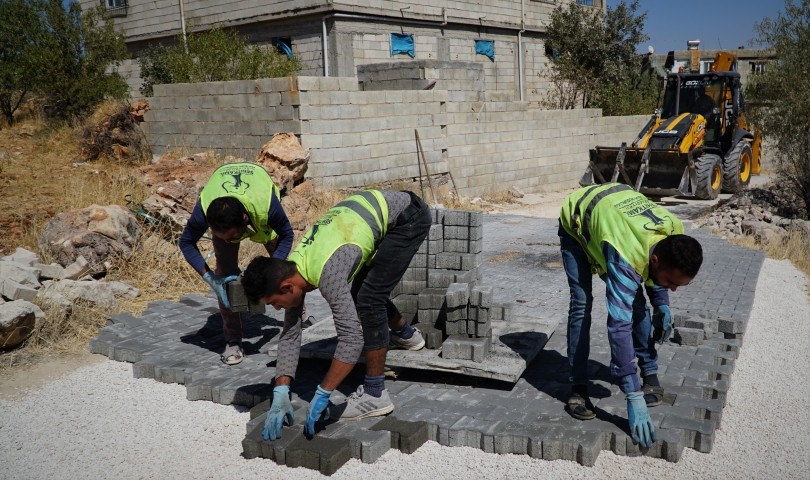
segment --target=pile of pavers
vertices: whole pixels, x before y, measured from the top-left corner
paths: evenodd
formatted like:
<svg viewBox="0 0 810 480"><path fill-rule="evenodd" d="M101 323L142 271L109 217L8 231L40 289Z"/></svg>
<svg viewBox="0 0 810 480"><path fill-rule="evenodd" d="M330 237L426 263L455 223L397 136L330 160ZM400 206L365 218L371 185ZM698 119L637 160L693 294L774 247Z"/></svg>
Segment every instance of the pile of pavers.
<svg viewBox="0 0 810 480"><path fill-rule="evenodd" d="M11 301L20 300L32 301L36 298L38 289L42 286L40 280L69 278L75 279L87 274L89 270L83 271L79 268L71 268L67 273L61 265L53 263L48 265L42 264L35 253L22 248L17 248L14 253L0 258L0 292L2 296Z"/></svg>
<svg viewBox="0 0 810 480"><path fill-rule="evenodd" d="M396 379L386 379L386 387L397 409L387 417L345 423L317 422L315 438L306 439L301 428L312 391L322 379L328 364L303 360L291 387L295 426L285 427L281 440L263 441L261 431L272 393L275 364L271 354L283 324L279 319L258 314L245 321L245 360L237 366L223 366L218 357L225 345L215 296L185 295L177 303L165 300L150 303L139 319L125 313L111 318L89 348L118 361L132 361L134 377L185 385L188 399L242 405L252 410L242 447L246 458L262 457L289 466L305 466L329 475L352 457L370 464L391 448L410 454L428 439L447 446L467 446L488 452L520 454L547 460L571 460L590 467L604 449L625 456L647 456L677 462L686 447L707 453L712 450L716 429L720 427L727 394L751 308L764 253L734 246L702 230L690 231L704 246L704 268L693 283L670 295L679 336L658 348L659 377L665 390L664 403L649 410L659 438L649 450L633 443L627 430L626 401L610 375L610 349L603 320L607 316L603 290L595 288L589 367L591 396L598 418L584 422L571 418L563 409L570 390L565 318L569 301L554 220L490 215L484 221L487 243L476 260L488 284L469 287L466 302L462 287L449 284L441 296L424 301L441 301L444 312L445 324L467 305L467 333L472 315L477 324L492 286L492 298L506 298L517 303L500 312L492 301L488 314L493 333L490 353L482 364L467 360L446 360L436 356L454 336L471 341L470 333L448 335L441 350L422 350L432 364L444 365L438 371L406 370ZM543 349L517 378L505 381L474 377L465 369L452 370L450 362L487 368L503 354L499 346L507 337L534 344L525 318L558 318L543 344ZM316 291L307 295L307 311L317 319L304 329L303 337L329 324L330 308ZM361 375L350 377L331 397L336 404L363 379ZM507 261L488 261L506 249L523 252ZM330 337L308 345L323 352L335 334L332 326ZM688 344L686 328L694 329L697 346ZM415 315L420 316L419 293L416 297ZM389 358L396 358L400 351L390 351Z"/></svg>

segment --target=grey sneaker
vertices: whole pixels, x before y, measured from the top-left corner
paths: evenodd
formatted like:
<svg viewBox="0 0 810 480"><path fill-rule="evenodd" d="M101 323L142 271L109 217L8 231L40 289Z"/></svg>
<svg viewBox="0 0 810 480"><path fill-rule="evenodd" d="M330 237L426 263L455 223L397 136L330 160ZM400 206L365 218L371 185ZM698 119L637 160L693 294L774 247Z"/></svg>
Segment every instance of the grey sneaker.
<svg viewBox="0 0 810 480"><path fill-rule="evenodd" d="M415 351L424 348L425 342L419 330L415 328L415 331L411 338L407 339L401 338L392 331L390 333L390 338L389 349L401 349Z"/></svg>
<svg viewBox="0 0 810 480"><path fill-rule="evenodd" d="M378 398L365 393L363 385L360 385L355 393L351 394L345 403L332 407L332 413L331 418L340 421L352 421L370 417L387 415L393 411L394 407L387 390L383 390L381 397Z"/></svg>

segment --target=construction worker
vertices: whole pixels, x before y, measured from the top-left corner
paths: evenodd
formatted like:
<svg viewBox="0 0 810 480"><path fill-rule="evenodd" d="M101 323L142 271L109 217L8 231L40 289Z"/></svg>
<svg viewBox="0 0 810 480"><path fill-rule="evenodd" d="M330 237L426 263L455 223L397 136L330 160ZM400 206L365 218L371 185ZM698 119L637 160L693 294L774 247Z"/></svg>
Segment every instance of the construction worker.
<svg viewBox="0 0 810 480"><path fill-rule="evenodd" d="M247 239L264 245L267 253L275 258L286 258L292 247L294 236L291 225L281 205L279 190L262 166L252 163L230 163L216 169L203 189L181 236L179 246L186 260L202 277L216 293L223 322L223 331L227 346L221 356L223 363L230 365L239 364L244 356L242 349L242 319L240 313L231 312L225 289L225 284L236 279L239 273L238 256L240 242ZM207 265L196 244L210 226L216 266L213 271Z"/></svg>
<svg viewBox="0 0 810 480"><path fill-rule="evenodd" d="M277 309L286 308L283 328L279 341L273 401L265 421L264 438L272 440L280 437L285 416L292 425L293 413L290 401L289 386L296 372L301 342L301 307L307 292L318 289L332 310L338 342L331 365L309 404L305 429L307 435L314 435L314 422L329 415L329 397L351 371L361 354L365 350L366 374L364 381L344 404L332 408L332 418L345 421L388 414L395 408L384 385L384 366L388 347L419 351L425 344L422 335L405 321L388 297L403 276L414 255L427 235L431 224L431 216L427 205L411 192L368 190L349 197L331 209L313 225L286 261L281 259L255 258L246 269L241 280L248 298L260 301Z"/></svg>
<svg viewBox="0 0 810 480"><path fill-rule="evenodd" d="M568 321L568 357L571 373L572 392L566 406L568 413L577 419L588 420L597 416L587 394L589 345L592 301L592 274L597 273L606 282L608 335L611 351L611 372L626 397L630 429L633 439L642 446L649 447L656 438L655 429L648 412L648 406L660 405L664 393L658 380L656 342L661 344L670 338L672 324L667 291L689 284L698 272L703 260L702 247L694 238L684 235L683 224L674 216L625 184L609 183L578 190L565 198L561 209L559 234L564 267L568 278L571 296ZM644 295L645 289L655 311L651 320ZM644 383L642 388L637 373L636 357Z"/></svg>

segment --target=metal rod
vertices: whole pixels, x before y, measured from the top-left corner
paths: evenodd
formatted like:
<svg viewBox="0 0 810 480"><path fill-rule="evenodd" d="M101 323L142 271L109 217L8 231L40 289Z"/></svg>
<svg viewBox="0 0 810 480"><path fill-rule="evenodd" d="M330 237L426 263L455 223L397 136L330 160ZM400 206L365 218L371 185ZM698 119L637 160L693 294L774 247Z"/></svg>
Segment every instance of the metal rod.
<svg viewBox="0 0 810 480"><path fill-rule="evenodd" d="M329 77L328 52L328 44L327 35L326 20L333 15L329 15L322 18L322 33L323 55L324 73L324 77Z"/></svg>
<svg viewBox="0 0 810 480"><path fill-rule="evenodd" d="M181 28L183 36L185 53L188 54L187 34L186 29L185 19L184 6L183 0L179 0L180 16Z"/></svg>
<svg viewBox="0 0 810 480"><path fill-rule="evenodd" d="M453 186L456 196L457 199L461 198L460 197L457 187L457 186L451 171L448 168L448 174L453 184Z"/></svg>
<svg viewBox="0 0 810 480"><path fill-rule="evenodd" d="M421 152L421 157L424 164L425 170L429 185L434 201L434 205L439 204L437 197L435 190L434 190L428 167L425 156L423 147L417 129L415 129L415 134L420 152Z"/></svg>

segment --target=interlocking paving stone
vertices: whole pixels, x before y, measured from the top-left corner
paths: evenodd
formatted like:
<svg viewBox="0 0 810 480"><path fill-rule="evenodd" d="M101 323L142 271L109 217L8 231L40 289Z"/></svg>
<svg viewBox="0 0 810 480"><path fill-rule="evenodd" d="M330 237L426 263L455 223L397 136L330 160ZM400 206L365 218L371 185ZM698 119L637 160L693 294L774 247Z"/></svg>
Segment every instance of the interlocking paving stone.
<svg viewBox="0 0 810 480"><path fill-rule="evenodd" d="M670 341L659 347L659 378L665 391L663 405L649 409L659 437L651 449L641 449L628 436L625 398L610 380L608 347L603 283L594 277L589 390L598 418L581 423L564 413L564 403L569 393L566 329L568 290L559 252L556 221L490 214L482 221L485 241L479 268L485 284L494 287L490 312L494 343L502 344L507 358L523 360L522 373L503 381L471 378L477 371L438 363L441 350L410 352L425 355L435 372L403 371L397 380L386 379L386 387L397 409L389 416L354 425L319 422L315 439L306 439L301 430L309 398L329 365L308 359L291 386L296 425L283 427L282 439L271 442L261 439L264 416L270 405L276 359L265 354L274 349L283 323L270 312L245 319L246 359L241 365L226 367L218 358L225 345L216 300L214 296L186 295L177 302L163 300L151 303L138 319L126 313L114 316L90 343L90 351L133 363L133 376L186 385L188 399L238 403L252 408L243 448L246 458L264 457L280 464L310 466L323 472L333 471L351 455L371 463L391 447L410 454L428 439L447 445L465 445L497 453L518 453L546 459L567 459L591 466L602 449L629 456L649 455L677 463L686 447L710 453L716 428L720 426L726 394L743 341L764 253L733 246L703 230L686 229L703 243L705 261L700 273L690 285L670 294L677 327L701 329L706 337L700 346L683 346ZM331 311L315 291L306 296L309 325L303 336L330 329ZM518 351L527 330L526 323L543 324L544 349L524 358ZM363 376L352 376L332 394L334 402L352 392ZM487 260L506 249L523 252L506 262L491 263ZM418 294L428 286L426 281L413 285L412 297L401 302L418 304ZM393 351L388 354L393 363L405 362L406 352ZM287 459L292 444L294 453Z"/></svg>

